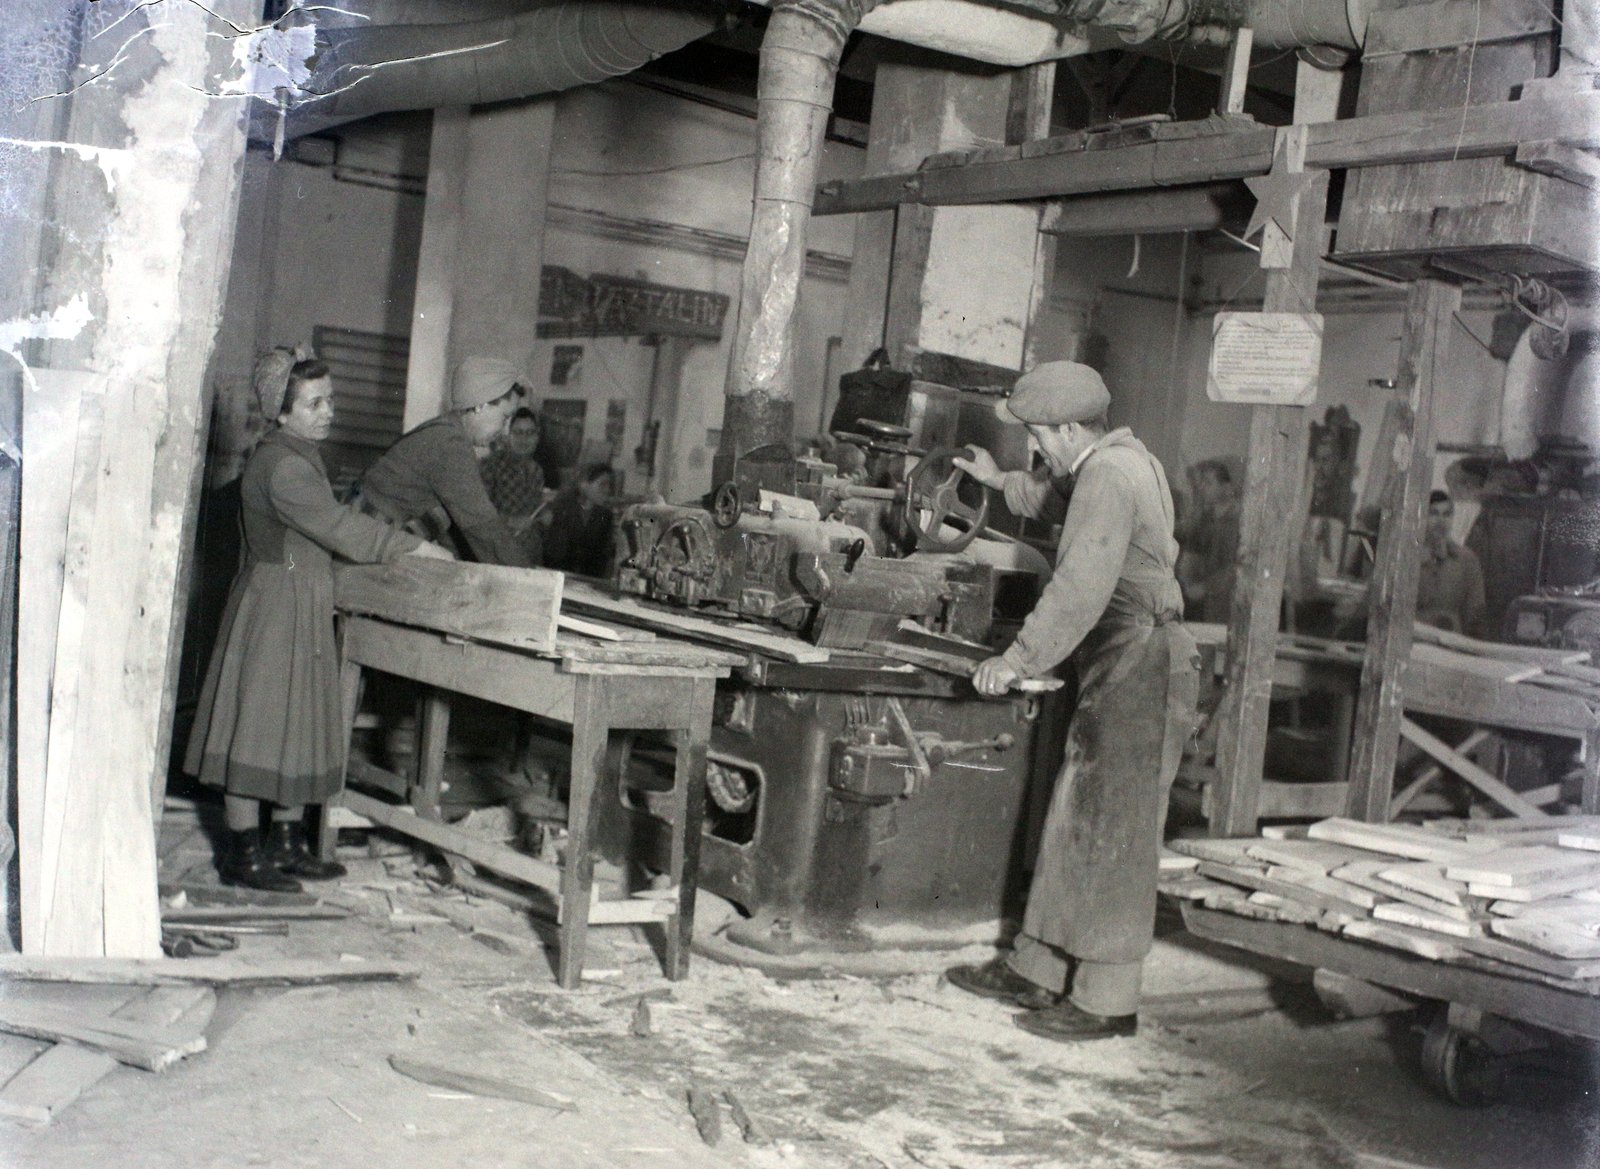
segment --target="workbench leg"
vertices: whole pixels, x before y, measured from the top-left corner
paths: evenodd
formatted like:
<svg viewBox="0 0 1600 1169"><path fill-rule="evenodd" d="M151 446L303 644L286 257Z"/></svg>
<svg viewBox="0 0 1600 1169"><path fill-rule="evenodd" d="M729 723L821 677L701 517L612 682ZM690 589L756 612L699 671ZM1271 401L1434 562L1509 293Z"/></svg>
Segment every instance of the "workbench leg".
<svg viewBox="0 0 1600 1169"><path fill-rule="evenodd" d="M418 815L436 821L441 820L440 806L451 712L450 696L438 687L426 686L421 701L415 773L411 791L411 805Z"/></svg>
<svg viewBox="0 0 1600 1169"><path fill-rule="evenodd" d="M591 675L577 678L574 693L573 737L569 800L567 854L562 869L558 980L562 988L573 989L581 983L593 877L592 844L594 794L605 763L609 725L609 703L606 677Z"/></svg>
<svg viewBox="0 0 1600 1169"><path fill-rule="evenodd" d="M1586 814L1600 814L1600 732L1591 732L1584 740L1583 782L1581 796L1581 811Z"/></svg>
<svg viewBox="0 0 1600 1169"><path fill-rule="evenodd" d="M714 679L695 679L689 728L675 732L675 782L669 870L672 885L678 889L678 912L667 924L666 976L674 981L687 975L692 940L706 791L706 765L715 689Z"/></svg>
<svg viewBox="0 0 1600 1169"><path fill-rule="evenodd" d="M362 668L354 662L346 661L341 665L340 689L344 752L344 773L348 771L349 756L355 720L359 708L363 685ZM331 825L331 809L340 802L339 795L324 802L321 809L317 845L317 855L320 860L331 861L335 858L338 830Z"/></svg>

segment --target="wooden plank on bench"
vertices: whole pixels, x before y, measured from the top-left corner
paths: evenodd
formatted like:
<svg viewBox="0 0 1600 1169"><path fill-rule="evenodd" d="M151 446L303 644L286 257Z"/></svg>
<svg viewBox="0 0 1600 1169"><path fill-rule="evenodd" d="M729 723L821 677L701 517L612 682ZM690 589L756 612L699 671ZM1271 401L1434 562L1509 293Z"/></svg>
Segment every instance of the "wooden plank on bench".
<svg viewBox="0 0 1600 1169"><path fill-rule="evenodd" d="M493 643L546 652L554 649L563 590L563 574L553 570L527 569L407 556L389 565L346 565L335 570L335 604L341 611L367 615Z"/></svg>

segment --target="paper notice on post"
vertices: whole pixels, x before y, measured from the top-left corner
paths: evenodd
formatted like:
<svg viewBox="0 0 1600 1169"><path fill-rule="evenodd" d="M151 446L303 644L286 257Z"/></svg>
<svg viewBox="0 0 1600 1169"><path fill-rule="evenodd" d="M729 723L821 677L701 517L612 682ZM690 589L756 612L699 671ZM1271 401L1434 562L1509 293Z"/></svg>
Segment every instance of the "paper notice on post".
<svg viewBox="0 0 1600 1169"><path fill-rule="evenodd" d="M1318 384L1324 318L1318 313L1218 312L1214 321L1207 390L1210 400L1230 403L1308 406L1315 400Z"/></svg>

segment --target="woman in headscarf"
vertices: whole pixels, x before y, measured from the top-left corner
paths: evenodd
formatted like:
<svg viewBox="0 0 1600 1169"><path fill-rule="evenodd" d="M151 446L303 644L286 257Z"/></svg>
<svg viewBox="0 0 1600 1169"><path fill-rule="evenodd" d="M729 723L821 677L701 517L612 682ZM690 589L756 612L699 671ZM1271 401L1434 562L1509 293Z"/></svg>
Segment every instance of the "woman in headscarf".
<svg viewBox="0 0 1600 1169"><path fill-rule="evenodd" d="M335 501L317 444L327 437L333 419L332 386L326 364L304 359L290 368L275 423L251 456L239 483L246 558L231 591L201 696L184 771L224 791L228 842L219 870L227 883L274 891L299 891L298 877L326 879L344 875L343 866L318 860L309 850L303 822L305 804L324 802L341 788L346 747L339 692L339 659L334 633L332 557L363 563L389 562L408 554L451 560L450 552ZM271 827L264 843L261 834L261 803L271 804Z"/></svg>
<svg viewBox="0 0 1600 1169"><path fill-rule="evenodd" d="M454 409L417 427L404 435L364 474L355 503L370 515L432 534L429 517L441 512L459 529L473 555L481 562L519 567L531 566L525 548L490 499L480 474L475 448L486 448L501 434L518 401L517 368L506 361L488 357L468 357L457 367L453 383Z"/></svg>

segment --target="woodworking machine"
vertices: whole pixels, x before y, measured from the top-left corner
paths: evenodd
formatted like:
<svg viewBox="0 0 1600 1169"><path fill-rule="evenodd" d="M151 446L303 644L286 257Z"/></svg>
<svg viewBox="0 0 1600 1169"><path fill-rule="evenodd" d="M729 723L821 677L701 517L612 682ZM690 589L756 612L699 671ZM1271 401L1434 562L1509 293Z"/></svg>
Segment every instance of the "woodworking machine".
<svg viewBox="0 0 1600 1169"><path fill-rule="evenodd" d="M700 884L749 913L726 931L735 945L774 954L958 944L1004 915L1020 892L1030 787L1055 769L1045 742L1064 720L1040 717L1061 707L1058 694L982 699L960 674L1010 641L1050 568L1038 550L989 530L991 501L950 462L963 439L998 448L992 397L901 379L896 393L852 394L847 376L832 427L841 463L793 456L782 443L758 448L736 461L699 505L636 505L620 513L615 583L622 591L708 615L761 623L830 649L830 659L813 665L765 659L718 686ZM647 811L656 786L635 766L621 788L622 801ZM958 668L924 669L892 655L924 653Z"/></svg>

